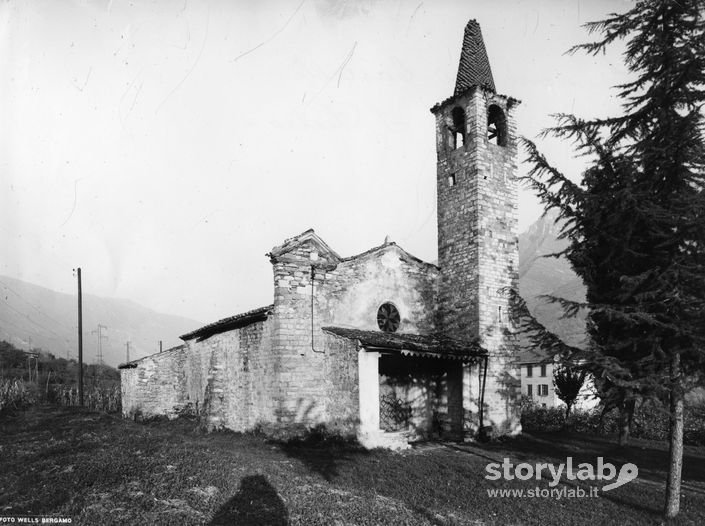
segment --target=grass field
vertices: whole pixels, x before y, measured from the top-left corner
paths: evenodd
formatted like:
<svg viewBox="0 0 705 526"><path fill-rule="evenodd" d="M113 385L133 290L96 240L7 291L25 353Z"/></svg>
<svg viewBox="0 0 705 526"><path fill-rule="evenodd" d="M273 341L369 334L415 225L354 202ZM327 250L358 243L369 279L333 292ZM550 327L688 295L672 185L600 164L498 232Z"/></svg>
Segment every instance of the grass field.
<svg viewBox="0 0 705 526"><path fill-rule="evenodd" d="M367 525L594 524L659 524L667 454L661 445L643 442L621 450L608 441L581 436L551 435L524 437L486 445L429 444L400 453L362 450L351 445L325 442L288 444L268 442L264 437L226 433L202 434L192 421L135 423L116 416L73 409L44 406L0 418L0 515L59 515L72 517L74 524L98 525L117 524ZM564 462L568 454L578 462L595 462L598 455L617 465L629 461L639 466L639 479L595 498L488 498L487 488L548 487L547 482L489 481L484 478L486 464L509 457L516 462ZM683 497L681 517L673 524L705 524L705 451L688 447L684 473L687 488ZM566 481L567 488L575 488L576 482Z"/></svg>

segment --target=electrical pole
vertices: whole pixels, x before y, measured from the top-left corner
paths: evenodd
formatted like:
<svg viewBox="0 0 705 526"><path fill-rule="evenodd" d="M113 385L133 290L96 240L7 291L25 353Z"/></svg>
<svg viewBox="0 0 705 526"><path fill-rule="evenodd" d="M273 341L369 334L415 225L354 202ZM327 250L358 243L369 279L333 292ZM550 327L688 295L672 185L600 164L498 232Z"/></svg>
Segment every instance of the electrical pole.
<svg viewBox="0 0 705 526"><path fill-rule="evenodd" d="M126 363L129 363L130 359L130 343L128 340L126 343Z"/></svg>
<svg viewBox="0 0 705 526"><path fill-rule="evenodd" d="M81 267L77 268L78 292L78 388L79 404L82 408L84 404L83 391L83 344L82 321L82 296L81 273Z"/></svg>
<svg viewBox="0 0 705 526"><path fill-rule="evenodd" d="M159 353L163 352L162 351L162 340L160 340L159 343Z"/></svg>
<svg viewBox="0 0 705 526"><path fill-rule="evenodd" d="M103 365L102 342L103 338L107 339L107 336L102 335L102 330L105 329L107 330L107 327L99 323L96 330L92 331L92 334L98 334L98 347L97 360L99 365Z"/></svg>

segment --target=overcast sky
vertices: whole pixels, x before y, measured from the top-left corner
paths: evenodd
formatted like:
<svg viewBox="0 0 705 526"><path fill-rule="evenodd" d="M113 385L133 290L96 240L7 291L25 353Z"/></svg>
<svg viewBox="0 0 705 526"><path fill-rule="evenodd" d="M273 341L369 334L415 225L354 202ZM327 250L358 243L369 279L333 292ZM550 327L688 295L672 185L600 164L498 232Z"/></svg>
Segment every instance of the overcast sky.
<svg viewBox="0 0 705 526"><path fill-rule="evenodd" d="M386 235L411 253L427 261L436 260L435 127L429 108L452 94L464 27L470 17L480 21L498 92L523 101L517 113L519 133L532 138L551 122L550 113L573 112L584 117L609 114L617 109L610 86L625 80L619 55L593 57L563 55L570 46L590 39L580 25L631 5L623 0L352 1L337 0L251 1L10 1L0 5L0 273L67 293L76 290L71 268L82 266L85 292L131 299L156 310L208 322L272 302L272 273L265 253L286 239L312 227L339 254L347 257L382 243ZM547 154L569 173L579 175L580 166L565 145L543 142ZM520 198L520 231L539 216L540 204L525 190Z"/></svg>

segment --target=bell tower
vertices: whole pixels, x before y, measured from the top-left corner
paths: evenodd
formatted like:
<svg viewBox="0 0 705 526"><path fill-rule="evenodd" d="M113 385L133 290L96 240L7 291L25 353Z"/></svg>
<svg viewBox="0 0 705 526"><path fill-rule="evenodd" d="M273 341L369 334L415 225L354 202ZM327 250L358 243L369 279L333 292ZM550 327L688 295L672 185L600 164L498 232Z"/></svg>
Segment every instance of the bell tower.
<svg viewBox="0 0 705 526"><path fill-rule="evenodd" d="M454 94L431 109L436 119L438 253L441 272L439 293L441 330L447 335L462 340L477 340L489 353L487 377L484 399L484 425L491 425L498 431L514 431L517 426L513 343L509 315L509 299L503 289L516 286L518 280L517 191L517 142L514 115L518 100L497 93L479 24L471 19L465 29ZM468 377L478 373L466 371L466 384L471 383L473 392L466 385L464 407L478 407L477 378L473 381Z"/></svg>

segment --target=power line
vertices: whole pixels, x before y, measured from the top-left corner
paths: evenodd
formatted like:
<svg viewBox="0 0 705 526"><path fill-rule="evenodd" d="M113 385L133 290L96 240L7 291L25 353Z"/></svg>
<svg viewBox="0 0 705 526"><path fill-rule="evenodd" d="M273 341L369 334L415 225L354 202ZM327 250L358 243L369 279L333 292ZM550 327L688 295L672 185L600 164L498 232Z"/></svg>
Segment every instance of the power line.
<svg viewBox="0 0 705 526"><path fill-rule="evenodd" d="M6 306L19 315L24 317L30 322L49 333L51 333L55 336L63 339L64 337L60 335L53 330L49 328L30 318L28 314L23 313L16 309L6 301Z"/></svg>
<svg viewBox="0 0 705 526"><path fill-rule="evenodd" d="M41 308L37 306L25 298L19 293L11 287L4 281L0 280L0 284L1 284L10 291L18 297L18 298L26 303L33 308L42 315L48 319L59 325L63 325L63 322L58 321L41 310Z"/></svg>

